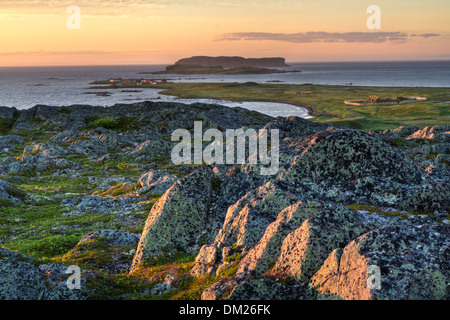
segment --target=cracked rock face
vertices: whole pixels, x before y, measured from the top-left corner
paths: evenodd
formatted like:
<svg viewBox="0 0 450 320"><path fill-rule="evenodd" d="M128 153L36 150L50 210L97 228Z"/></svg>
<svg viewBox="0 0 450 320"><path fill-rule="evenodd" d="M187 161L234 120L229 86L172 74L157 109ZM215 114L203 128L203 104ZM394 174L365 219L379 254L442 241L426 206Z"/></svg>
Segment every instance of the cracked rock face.
<svg viewBox="0 0 450 320"><path fill-rule="evenodd" d="M165 251L180 248L186 251L192 251L198 247L198 241L208 227L209 213L209 207L211 203L213 190L212 182L214 178L213 172L209 169L206 169L198 171L179 181L173 185L153 207L150 213L143 232L133 263L132 270L138 267L147 258L163 254Z"/></svg>
<svg viewBox="0 0 450 320"><path fill-rule="evenodd" d="M395 300L427 300L448 299L448 290L450 247L449 228L442 225L429 225L415 226L407 225L405 226L391 226L371 231L355 239L342 250L336 249L327 259L321 268L311 279L310 286L314 293L321 298ZM379 283L375 277L374 268L379 268Z"/></svg>
<svg viewBox="0 0 450 320"><path fill-rule="evenodd" d="M267 227L264 235L256 246L249 251L239 264L238 273L252 270L262 273L269 272L280 277L290 276L303 280L311 275L311 271L305 271L309 268L317 269L331 250L340 245L346 244L348 240L364 230L360 223L360 218L345 207L320 201L309 200L296 203L281 211L276 220Z"/></svg>

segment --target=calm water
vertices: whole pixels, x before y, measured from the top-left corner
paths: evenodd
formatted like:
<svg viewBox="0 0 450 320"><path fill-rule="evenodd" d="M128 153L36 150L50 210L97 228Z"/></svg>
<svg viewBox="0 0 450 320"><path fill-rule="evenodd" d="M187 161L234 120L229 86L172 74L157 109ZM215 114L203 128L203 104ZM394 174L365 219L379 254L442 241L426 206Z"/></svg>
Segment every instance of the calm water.
<svg viewBox="0 0 450 320"><path fill-rule="evenodd" d="M121 92L121 90L109 90L112 96L102 97L85 93L94 91L89 88L89 82L96 80L101 80L115 77L128 78L166 78L172 81L195 82L243 82L252 81L262 83L270 81L297 84L309 83L334 85L375 86L438 87L450 87L450 61L429 61L427 62L375 62L333 63L296 63L285 70L301 70L301 73L293 73L266 75L193 75L189 76L171 75L138 75L139 72L155 71L165 69L160 65L132 66L100 66L78 67L18 67L0 68L0 106L8 106L20 109L30 108L37 104L56 105L88 104L93 105L109 106L118 103L132 103L145 100L172 101L192 103L194 101L174 98L160 95L157 89L145 89L141 92ZM218 102L230 106L238 106L259 111L274 116L280 115L284 116L291 115L306 117L307 114L304 109L285 104L255 103L237 103L222 101ZM209 100L197 100L202 102L213 103Z"/></svg>

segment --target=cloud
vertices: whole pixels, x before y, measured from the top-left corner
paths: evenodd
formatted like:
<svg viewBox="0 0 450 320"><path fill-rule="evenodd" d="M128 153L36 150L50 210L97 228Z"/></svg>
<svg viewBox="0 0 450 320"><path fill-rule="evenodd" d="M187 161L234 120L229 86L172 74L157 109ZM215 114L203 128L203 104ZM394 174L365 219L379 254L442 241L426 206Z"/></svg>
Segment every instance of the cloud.
<svg viewBox="0 0 450 320"><path fill-rule="evenodd" d="M84 55L92 56L95 55L115 55L119 54L126 55L135 55L150 54L160 52L155 50L149 51L139 51L135 50L123 51L114 51L92 50L87 50L65 51L54 51L38 50L36 51L18 51L0 52L0 56L16 56L20 55L35 56L58 56L77 55L75 56Z"/></svg>
<svg viewBox="0 0 450 320"><path fill-rule="evenodd" d="M88 14L92 16L120 16L125 14L134 13L145 15L152 10L159 8L164 8L170 2L166 1L136 0L123 0L119 1L105 0L79 0L75 1L71 0L51 0L47 1L41 0L1 0L0 5L3 12L7 14L25 15L30 14L34 15L57 14L66 14L66 8L72 5L76 5L80 7L83 14Z"/></svg>
<svg viewBox="0 0 450 320"><path fill-rule="evenodd" d="M434 37L438 37L442 35L434 33L433 33L423 33L425 34L420 34L415 36L426 38Z"/></svg>
<svg viewBox="0 0 450 320"><path fill-rule="evenodd" d="M261 41L265 40L291 42L294 43L304 43L327 42L341 42L354 43L358 42L363 43L379 43L397 41L402 42L408 40L408 34L401 32L354 32L340 33L318 32L292 33L293 34L285 33L250 32L245 32L243 33L228 33L221 36L216 40L221 41L234 41L238 40L251 41Z"/></svg>

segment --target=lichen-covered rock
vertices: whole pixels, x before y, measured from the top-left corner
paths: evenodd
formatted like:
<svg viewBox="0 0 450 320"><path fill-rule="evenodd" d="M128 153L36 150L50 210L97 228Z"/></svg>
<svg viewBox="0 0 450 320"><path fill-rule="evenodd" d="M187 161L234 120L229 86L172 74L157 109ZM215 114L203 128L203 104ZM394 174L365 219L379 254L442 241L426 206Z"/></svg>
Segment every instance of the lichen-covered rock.
<svg viewBox="0 0 450 320"><path fill-rule="evenodd" d="M450 143L446 142L441 142L443 143L438 143L421 145L421 146L410 149L408 151L414 154L424 155L435 154L449 154L450 152Z"/></svg>
<svg viewBox="0 0 450 320"><path fill-rule="evenodd" d="M409 136L420 129L419 127L412 125L405 125L394 129L390 129L386 130L381 133L381 135L385 136L382 138L405 138Z"/></svg>
<svg viewBox="0 0 450 320"><path fill-rule="evenodd" d="M336 129L318 133L293 143L288 147L280 148L280 151L286 155L280 157L282 171L279 175L282 180L294 183L299 181L310 182L327 186L339 183L347 183L368 176L374 176L382 178L386 178L399 183L420 183L423 175L413 161L402 152L392 147L372 136L356 130L342 129Z"/></svg>
<svg viewBox="0 0 450 320"><path fill-rule="evenodd" d="M154 170L146 173L140 177L138 182L140 183L142 187L139 191L139 194L149 193L152 194L162 194L166 192L173 184L180 179L170 174L167 172L158 170Z"/></svg>
<svg viewBox="0 0 450 320"><path fill-rule="evenodd" d="M85 133L83 133L75 129L70 129L59 133L53 136L50 140L59 143L70 143L80 139L86 138L86 137Z"/></svg>
<svg viewBox="0 0 450 320"><path fill-rule="evenodd" d="M0 260L16 261L31 262L33 261L33 258L17 252L6 249L2 247L0 247Z"/></svg>
<svg viewBox="0 0 450 320"><path fill-rule="evenodd" d="M41 158L53 158L62 156L68 154L67 150L56 143L54 142L48 142L44 143L40 143L35 145L31 145L24 148L23 154L22 157L26 155L38 155L40 159ZM38 162L42 162L46 160L44 160L40 161L39 159Z"/></svg>
<svg viewBox="0 0 450 320"><path fill-rule="evenodd" d="M280 139L290 138L293 141L304 138L310 135L323 131L327 129L327 125L319 123L309 121L305 119L293 116L289 117L278 117L274 120L268 123L263 129L270 130L274 129L278 129L280 134Z"/></svg>
<svg viewBox="0 0 450 320"><path fill-rule="evenodd" d="M443 211L447 210L450 206L450 185L447 180L443 181L428 182L416 187L411 188L404 196L400 198L398 207L405 210L411 209L419 211L420 210L439 210Z"/></svg>
<svg viewBox="0 0 450 320"><path fill-rule="evenodd" d="M168 155L172 148L172 144L164 140L147 140L136 147L134 151L129 152L128 155L132 158L136 158L143 157L150 158L159 155Z"/></svg>
<svg viewBox="0 0 450 320"><path fill-rule="evenodd" d="M236 286L226 300L302 300L302 291L300 287L293 285L284 285L268 279L247 280Z"/></svg>
<svg viewBox="0 0 450 320"><path fill-rule="evenodd" d="M131 245L137 245L140 239L140 234L136 234L123 231L119 230L100 230L85 235L79 242L79 244L96 239L96 238L103 237L110 243L110 245L116 246Z"/></svg>
<svg viewBox="0 0 450 320"><path fill-rule="evenodd" d="M9 203L17 205L22 203L21 199L25 198L25 193L24 193L11 185L10 183L6 181L0 180L0 200L3 200Z"/></svg>
<svg viewBox="0 0 450 320"><path fill-rule="evenodd" d="M19 145L23 145L24 141L23 137L15 135L6 135L4 136L0 136L0 152L3 153L10 153L16 150L16 146Z"/></svg>
<svg viewBox="0 0 450 320"><path fill-rule="evenodd" d="M407 140L416 139L426 139L434 141L443 142L450 142L450 125L439 125L431 127L426 127L413 133L406 138Z"/></svg>
<svg viewBox="0 0 450 320"><path fill-rule="evenodd" d="M323 219L326 223L330 223L332 217L335 219L334 224L329 226L324 223L325 228L336 230L347 227L348 229L341 232L348 238L361 231L361 227L355 226L360 220L357 216L344 207L331 203L320 201L309 200L298 202L281 211L276 220L268 226L263 236L256 246L251 249L243 258L239 264L238 273L253 270L259 273L266 273L274 266L281 254L283 242L290 233L301 227L304 221L315 216L319 221ZM337 244L339 243L338 237L333 233L325 236L329 238ZM281 269L282 260L277 266ZM320 256L320 253L312 253L316 256ZM289 254L289 252L284 252L283 255ZM284 261L284 265L290 262ZM296 252L294 248L290 248Z"/></svg>
<svg viewBox="0 0 450 320"><path fill-rule="evenodd" d="M240 247L252 247L257 244L269 224L275 220L281 210L296 202L301 198L313 193L305 187L302 191L291 188L283 182L277 181L270 181L264 185L248 193L236 203L229 207L225 221L214 242L219 242L227 245L231 245L235 243Z"/></svg>
<svg viewBox="0 0 450 320"><path fill-rule="evenodd" d="M223 247L221 243L214 243L209 245L203 245L200 250L195 260L195 264L190 273L193 276L197 276L210 275L214 273L220 260L222 253L222 249Z"/></svg>
<svg viewBox="0 0 450 320"><path fill-rule="evenodd" d="M201 300L222 300L227 298L235 287L239 284L250 278L250 274L246 273L241 273L234 276L216 282L206 289L203 292L201 296Z"/></svg>
<svg viewBox="0 0 450 320"><path fill-rule="evenodd" d="M204 169L195 172L185 178L180 180L169 189L152 208L146 223L138 248L137 252L134 258L132 270L136 268L148 258L162 254L166 251L179 250L193 252L199 248L199 243L201 236L207 233L208 223L210 219L210 213L209 208L212 201L214 174L211 169Z"/></svg>
<svg viewBox="0 0 450 320"><path fill-rule="evenodd" d="M448 300L449 296L448 288L450 252L449 228L443 225L428 225L416 226L406 225L404 226L391 226L374 230L355 239L342 250L333 251L320 269L312 278L310 282L310 287L314 295L319 298L355 300Z"/></svg>
<svg viewBox="0 0 450 320"><path fill-rule="evenodd" d="M16 108L12 108L3 106L0 106L0 118L9 119L13 119L16 114L17 116L18 111Z"/></svg>
<svg viewBox="0 0 450 320"><path fill-rule="evenodd" d="M18 261L0 260L0 300L40 300L45 296L46 292L45 282L39 269L33 264L26 262Z"/></svg>
<svg viewBox="0 0 450 320"><path fill-rule="evenodd" d="M88 139L81 139L83 140L78 140L69 146L69 150L77 154L82 154L86 155L90 157L99 156L103 155L108 154L108 150L106 144L103 142L98 140Z"/></svg>
<svg viewBox="0 0 450 320"><path fill-rule="evenodd" d="M309 213L310 217L303 221L300 227L289 233L283 241L277 261L269 273L280 278L293 278L299 283L306 283L319 269L330 253L336 248L344 246L355 237L367 231L367 226L363 226L360 222L359 217L349 210L343 207L331 206L325 204L323 208L315 211L311 210L304 213L305 219Z"/></svg>
<svg viewBox="0 0 450 320"><path fill-rule="evenodd" d="M91 296L87 284L87 277L89 277L91 273L90 271L81 271L83 277L80 280L80 289L70 289L67 284L68 280L71 275L68 271L68 267L60 264L53 263L47 264L39 265L39 269L44 276L48 290L43 298L46 300L86 300Z"/></svg>

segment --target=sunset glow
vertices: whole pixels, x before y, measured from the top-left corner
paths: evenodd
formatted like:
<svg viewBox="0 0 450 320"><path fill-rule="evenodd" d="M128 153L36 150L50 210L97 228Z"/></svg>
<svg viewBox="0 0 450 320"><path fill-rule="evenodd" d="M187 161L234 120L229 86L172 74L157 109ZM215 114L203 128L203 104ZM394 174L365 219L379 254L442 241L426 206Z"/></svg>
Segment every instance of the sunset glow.
<svg viewBox="0 0 450 320"><path fill-rule="evenodd" d="M444 60L450 58L450 28L448 21L450 2L445 0L419 1L392 1L380 0L376 3L381 9L381 30L369 30L365 24L370 15L365 11L372 2L355 0L338 1L277 1L273 0L249 1L230 0L222 1L205 0L189 1L151 1L139 0L117 1L88 0L70 1L49 1L8 0L0 2L0 66L56 65L131 64L162 64L171 63L182 57L197 55L236 55L252 57L271 56L283 56L289 61L354 61L377 60ZM77 5L81 10L81 29L71 30L67 27L67 8L71 5ZM372 33L381 33L377 41L371 39ZM401 34L399 38L389 38L390 33ZM310 35L321 32L326 36Z"/></svg>

